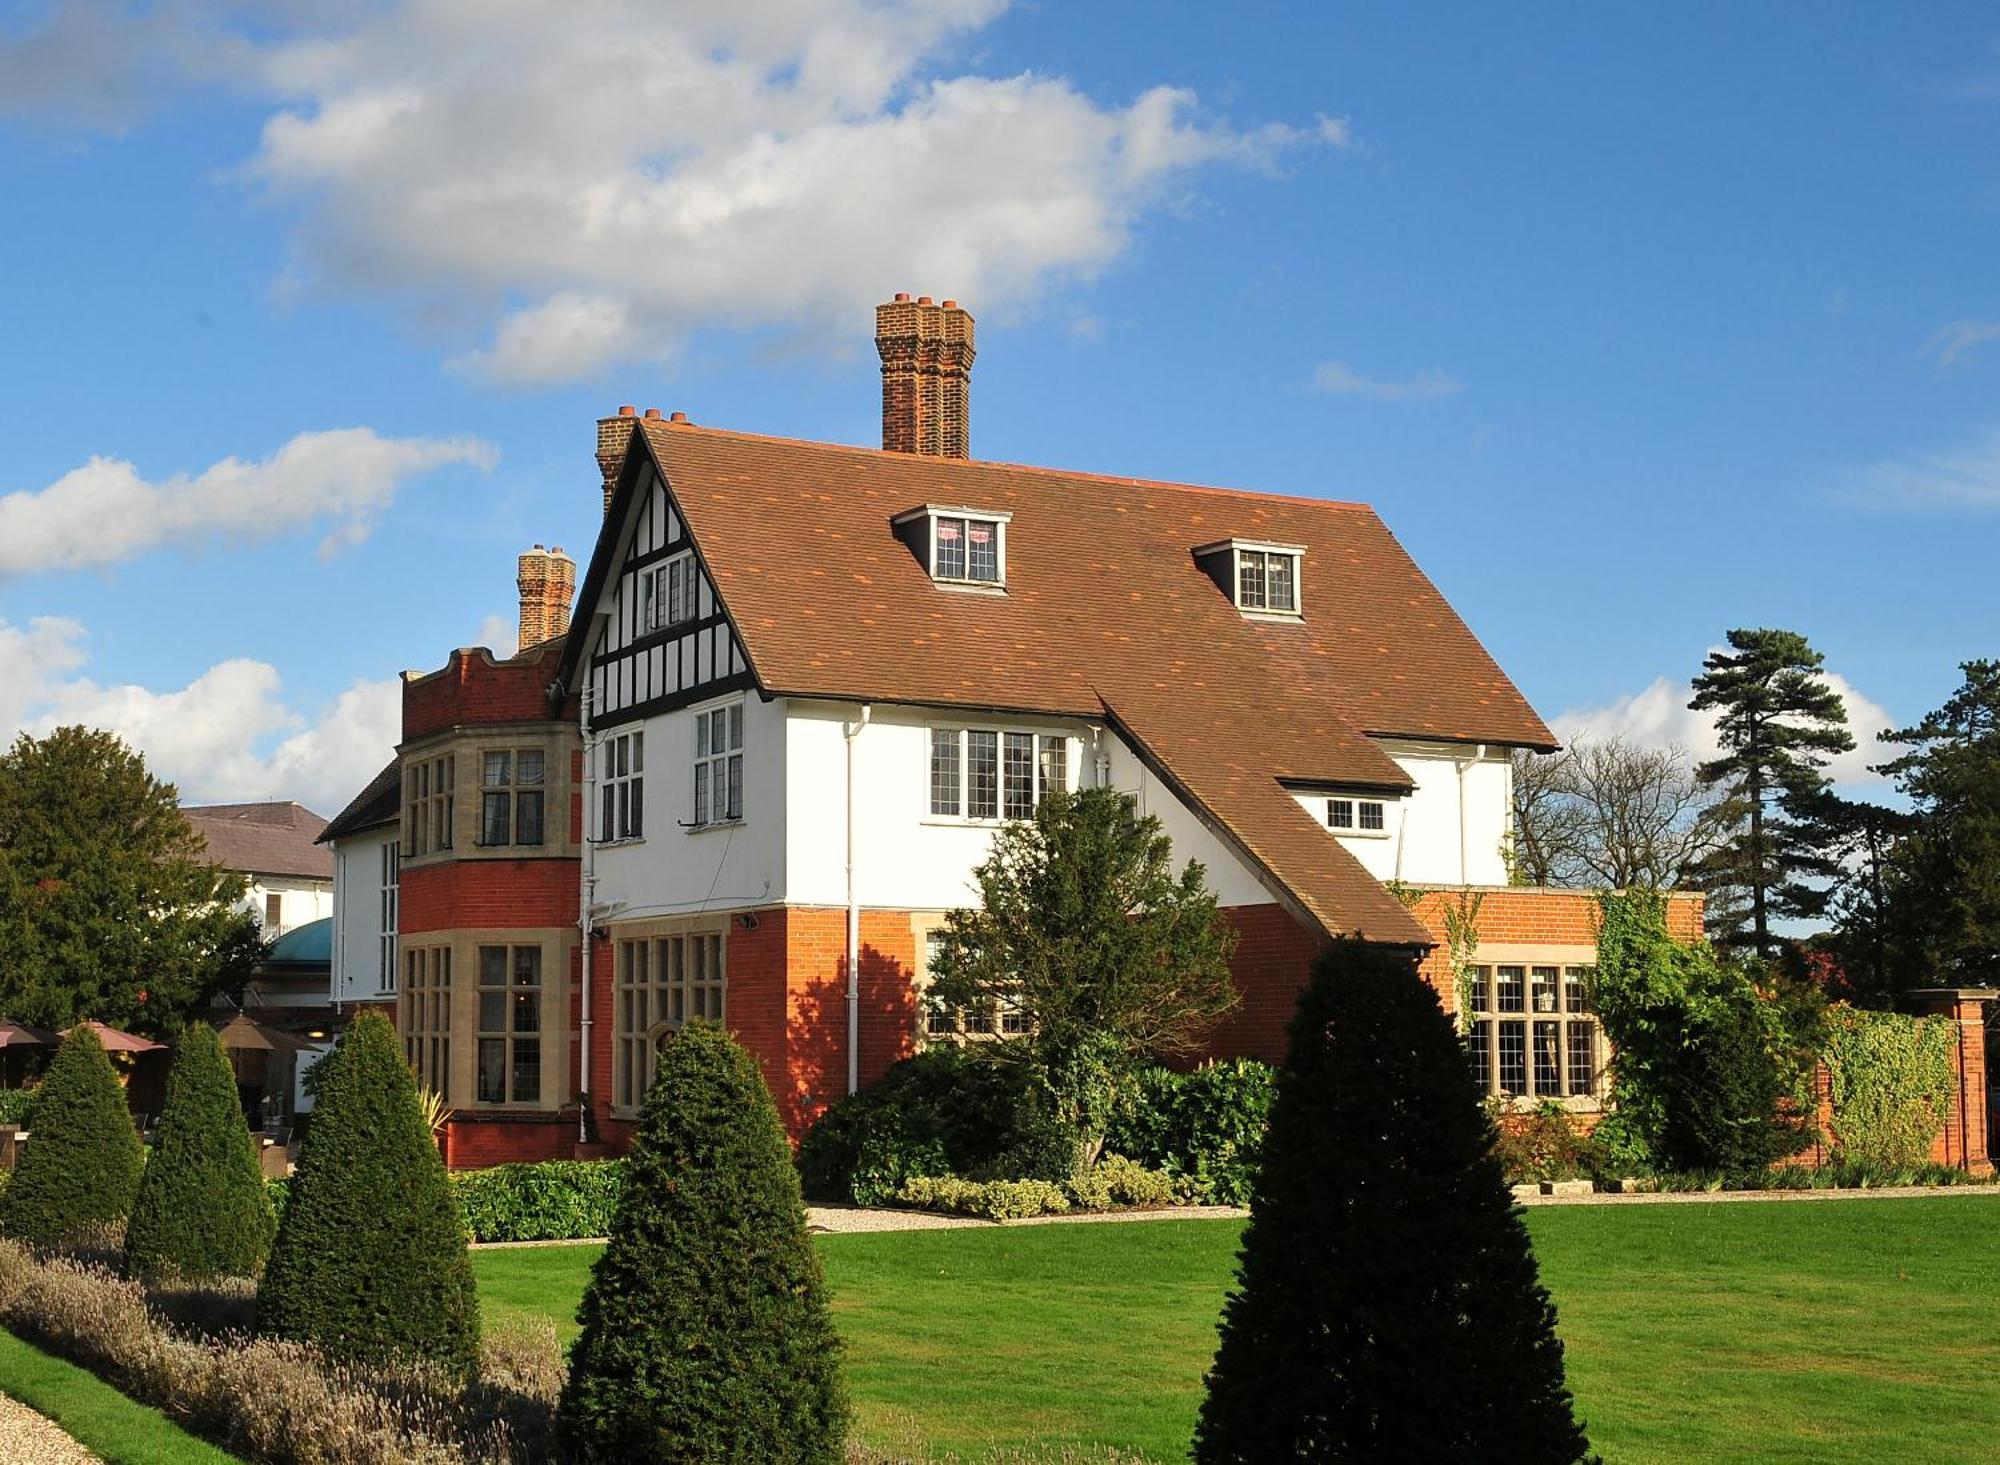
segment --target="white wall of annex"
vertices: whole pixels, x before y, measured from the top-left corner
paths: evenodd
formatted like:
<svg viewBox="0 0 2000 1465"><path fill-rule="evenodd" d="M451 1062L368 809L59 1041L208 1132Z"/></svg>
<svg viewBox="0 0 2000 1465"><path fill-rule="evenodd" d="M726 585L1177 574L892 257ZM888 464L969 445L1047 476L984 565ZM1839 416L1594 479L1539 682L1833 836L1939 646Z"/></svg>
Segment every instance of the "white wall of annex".
<svg viewBox="0 0 2000 1465"><path fill-rule="evenodd" d="M1089 725L1066 719L965 715L877 705L856 739L856 884L861 905L877 909L928 911L955 908L977 900L972 874L990 850L995 825L932 817L929 811L929 733L932 726L978 726L1062 735L1071 739L1069 781L1076 788L1095 782ZM787 720L787 771L789 782L785 898L794 904L840 906L846 904L846 728L860 716L857 705L794 701ZM1105 730L1101 743L1110 756L1110 784L1134 794L1142 811L1157 815L1173 842L1175 864L1198 858L1224 904L1262 904L1274 899L1248 867L1162 785L1115 735Z"/></svg>
<svg viewBox="0 0 2000 1465"><path fill-rule="evenodd" d="M611 730L618 734L642 726L645 736L644 837L596 846L597 902L624 904L604 918L610 924L642 918L768 904L784 900L788 771L785 704L765 701L753 691L715 698ZM693 775L696 713L738 699L744 706L743 818L739 823L696 830L685 828L693 813ZM602 797L593 784L592 802Z"/></svg>
<svg viewBox="0 0 2000 1465"><path fill-rule="evenodd" d="M1383 748L1417 785L1401 800L1385 800L1386 836L1332 834L1379 880L1399 879L1414 885L1505 885L1508 877L1503 849L1511 828L1511 766L1506 749L1488 748L1482 758L1476 746L1396 742ZM1325 823L1325 793L1298 793L1298 801L1318 822ZM1462 845L1460 778L1464 781Z"/></svg>
<svg viewBox="0 0 2000 1465"><path fill-rule="evenodd" d="M399 830L393 825L377 831L364 831L333 842L334 884L330 914L335 918L332 930L332 999L341 1002L373 999L381 993L379 947L382 883L382 851L399 837Z"/></svg>

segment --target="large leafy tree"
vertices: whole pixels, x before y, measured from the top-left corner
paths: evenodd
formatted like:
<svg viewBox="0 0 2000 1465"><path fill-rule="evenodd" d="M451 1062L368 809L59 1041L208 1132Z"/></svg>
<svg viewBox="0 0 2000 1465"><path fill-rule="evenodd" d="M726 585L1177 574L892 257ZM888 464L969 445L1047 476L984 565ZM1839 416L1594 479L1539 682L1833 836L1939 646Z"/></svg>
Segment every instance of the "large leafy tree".
<svg viewBox="0 0 2000 1465"><path fill-rule="evenodd" d="M1197 861L1173 871L1171 843L1155 817L1137 815L1131 800L1113 789L1050 794L1031 820L1005 825L975 875L981 905L948 913L933 971L931 1000L958 1009L1018 1011L1029 1034L1014 1052L1036 1066L1056 1127L1067 1130L1086 1158L1100 1140L1127 1063L1142 1055L1193 1052L1206 1028L1239 1000L1227 966L1236 940Z"/></svg>
<svg viewBox="0 0 2000 1465"><path fill-rule="evenodd" d="M2000 661L1978 660L1962 664L1964 682L1945 704L1914 726L1883 735L1905 751L1882 767L1912 804L1908 826L1889 858L1884 899L1892 963L1903 985L2000 985Z"/></svg>
<svg viewBox="0 0 2000 1465"><path fill-rule="evenodd" d="M142 757L109 732L65 726L40 739L22 733L0 759L0 1013L45 1027L66 1027L84 1017L159 1035L172 1035L213 993L243 983L258 957L259 943L255 919L240 907L245 880L212 864L178 805L176 789L150 775Z"/></svg>
<svg viewBox="0 0 2000 1465"><path fill-rule="evenodd" d="M1721 754L1695 769L1699 785L1721 794L1718 816L1726 833L1703 863L1704 882L1719 897L1710 908L1720 940L1770 955L1776 949L1770 926L1774 919L1823 915L1837 863L1826 851L1815 821L1831 783L1823 769L1829 757L1854 748L1843 702L1822 673L1823 658L1796 631L1737 628L1727 633L1727 648L1710 653L1693 685L1692 710L1714 712Z"/></svg>
<svg viewBox="0 0 2000 1465"><path fill-rule="evenodd" d="M1493 1152L1495 1133L1453 1027L1406 953L1344 939L1322 955L1299 1002L1253 1189L1236 1288L1225 1304L1217 1353L1193 1442L1196 1461L1577 1461L1589 1452L1567 1388L1554 1306L1541 1284L1529 1237Z"/></svg>

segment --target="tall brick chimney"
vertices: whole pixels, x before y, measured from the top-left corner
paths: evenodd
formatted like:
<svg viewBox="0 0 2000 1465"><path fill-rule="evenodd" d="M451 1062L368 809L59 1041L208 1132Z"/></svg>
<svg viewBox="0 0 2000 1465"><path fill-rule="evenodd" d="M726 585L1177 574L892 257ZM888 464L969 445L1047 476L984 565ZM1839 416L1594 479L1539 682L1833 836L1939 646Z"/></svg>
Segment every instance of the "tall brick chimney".
<svg viewBox="0 0 2000 1465"><path fill-rule="evenodd" d="M517 584L519 595L518 649L522 651L565 634L569 628L576 570L575 563L559 546L545 550L539 543L517 558Z"/></svg>
<svg viewBox="0 0 2000 1465"><path fill-rule="evenodd" d="M952 299L938 305L925 295L913 301L907 292L899 292L892 301L878 305L876 343L882 363L883 397L883 446L885 450L964 459L969 456L969 375L975 357L974 318Z"/></svg>
<svg viewBox="0 0 2000 1465"><path fill-rule="evenodd" d="M603 487L603 512L608 513L618 476L637 423L636 408L630 405L620 406L616 415L598 419L596 457L601 471Z"/></svg>

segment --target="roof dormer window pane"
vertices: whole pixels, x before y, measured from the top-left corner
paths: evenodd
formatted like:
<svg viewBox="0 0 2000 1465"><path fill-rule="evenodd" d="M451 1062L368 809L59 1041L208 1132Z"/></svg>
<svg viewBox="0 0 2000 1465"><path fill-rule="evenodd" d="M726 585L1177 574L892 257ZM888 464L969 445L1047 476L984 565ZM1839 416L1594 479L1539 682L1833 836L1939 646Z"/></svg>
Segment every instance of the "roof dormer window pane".
<svg viewBox="0 0 2000 1465"><path fill-rule="evenodd" d="M969 519L966 523L970 568L968 578L976 582L992 583L999 581L998 542L998 529L996 523Z"/></svg>
<svg viewBox="0 0 2000 1465"><path fill-rule="evenodd" d="M1292 611L1297 608L1294 584L1295 561L1291 555L1271 554L1266 557L1266 578L1269 609L1276 611Z"/></svg>
<svg viewBox="0 0 2000 1465"><path fill-rule="evenodd" d="M1298 555L1292 551L1237 548L1236 553L1238 572L1238 604L1241 609L1283 613L1296 613L1298 609L1297 582Z"/></svg>
<svg viewBox="0 0 2000 1465"><path fill-rule="evenodd" d="M966 521L958 518L941 518L936 521L936 543L935 574L940 579L967 579Z"/></svg>
<svg viewBox="0 0 2000 1465"><path fill-rule="evenodd" d="M1262 552L1239 551L1239 603L1247 608L1266 608L1267 600L1265 566L1266 557Z"/></svg>

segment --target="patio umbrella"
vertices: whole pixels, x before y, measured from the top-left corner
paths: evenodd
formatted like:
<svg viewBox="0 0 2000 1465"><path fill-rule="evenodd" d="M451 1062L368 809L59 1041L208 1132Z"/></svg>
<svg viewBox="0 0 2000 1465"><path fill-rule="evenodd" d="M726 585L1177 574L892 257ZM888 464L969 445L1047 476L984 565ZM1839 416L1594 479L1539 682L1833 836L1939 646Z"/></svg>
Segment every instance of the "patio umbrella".
<svg viewBox="0 0 2000 1465"><path fill-rule="evenodd" d="M240 1013L217 1031L224 1049L247 1050L281 1053L295 1053L318 1050L316 1045Z"/></svg>
<svg viewBox="0 0 2000 1465"><path fill-rule="evenodd" d="M143 1053L163 1049L165 1045L109 1026L100 1022L92 1020L76 1025L92 1029L97 1035L107 1052ZM63 1037L76 1030L73 1027L63 1031Z"/></svg>
<svg viewBox="0 0 2000 1465"><path fill-rule="evenodd" d="M56 1034L31 1026L0 1018L0 1050L58 1046L60 1041Z"/></svg>

